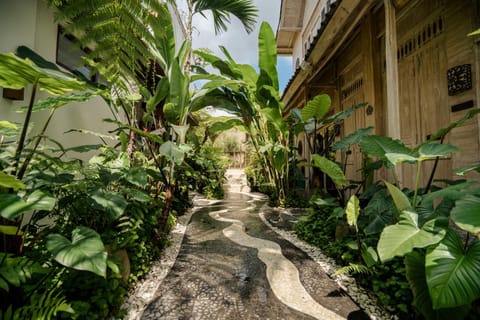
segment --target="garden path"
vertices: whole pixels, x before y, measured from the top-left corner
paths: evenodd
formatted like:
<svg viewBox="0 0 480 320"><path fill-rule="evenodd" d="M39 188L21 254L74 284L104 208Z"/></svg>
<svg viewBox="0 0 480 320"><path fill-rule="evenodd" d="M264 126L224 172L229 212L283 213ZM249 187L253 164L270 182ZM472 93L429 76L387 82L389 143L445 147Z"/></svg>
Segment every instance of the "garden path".
<svg viewBox="0 0 480 320"><path fill-rule="evenodd" d="M258 214L266 203L265 199L253 194L228 192L223 200L202 208L194 213L186 229L181 249L173 266L144 312L141 319L302 319L369 319L366 315L322 269L302 251L278 235L262 222Z"/></svg>

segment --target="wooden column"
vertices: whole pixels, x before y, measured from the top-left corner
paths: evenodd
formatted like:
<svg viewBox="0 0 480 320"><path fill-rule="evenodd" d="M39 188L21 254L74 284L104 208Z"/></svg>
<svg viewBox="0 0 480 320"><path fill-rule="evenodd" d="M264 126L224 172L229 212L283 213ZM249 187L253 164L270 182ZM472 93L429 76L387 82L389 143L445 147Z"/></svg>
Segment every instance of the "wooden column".
<svg viewBox="0 0 480 320"><path fill-rule="evenodd" d="M386 71L387 117L387 135L395 139L400 139L400 123L399 100L399 86L398 71L397 48L396 17L395 8L391 0L384 0L385 14L385 33Z"/></svg>

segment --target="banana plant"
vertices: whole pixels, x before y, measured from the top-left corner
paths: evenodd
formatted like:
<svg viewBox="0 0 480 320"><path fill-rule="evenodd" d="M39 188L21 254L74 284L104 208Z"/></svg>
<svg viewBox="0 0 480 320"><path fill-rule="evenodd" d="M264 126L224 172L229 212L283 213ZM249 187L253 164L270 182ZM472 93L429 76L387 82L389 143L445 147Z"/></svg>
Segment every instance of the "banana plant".
<svg viewBox="0 0 480 320"><path fill-rule="evenodd" d="M278 77L276 66L277 60L275 39L273 31L268 23L262 23L258 37L259 53L258 57L260 72L257 73L251 65L236 64L225 47L220 47L227 59L224 60L208 52L198 50L194 53L220 72L218 75L210 75L200 67L195 68L201 71L192 76L192 80L206 80L205 84L192 99L193 110L197 110L199 106L209 104L233 114L242 120L244 130L248 135L255 151L261 160L270 185L274 188L275 197L285 198L288 186L289 159L292 151L289 146L290 134L290 129L282 115L283 105L280 100Z"/></svg>

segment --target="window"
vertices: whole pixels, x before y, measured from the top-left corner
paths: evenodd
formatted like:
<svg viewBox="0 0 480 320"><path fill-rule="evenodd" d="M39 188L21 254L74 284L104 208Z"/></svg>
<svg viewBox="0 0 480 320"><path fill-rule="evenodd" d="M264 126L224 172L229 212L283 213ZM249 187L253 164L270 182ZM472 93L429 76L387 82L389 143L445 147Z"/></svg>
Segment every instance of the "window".
<svg viewBox="0 0 480 320"><path fill-rule="evenodd" d="M87 48L81 48L77 39L73 35L69 34L65 34L63 28L58 25L57 38L56 63L61 66L75 74L80 74L86 78L94 82L98 82L98 75L94 73L91 67L83 61L82 57L88 55L91 51Z"/></svg>

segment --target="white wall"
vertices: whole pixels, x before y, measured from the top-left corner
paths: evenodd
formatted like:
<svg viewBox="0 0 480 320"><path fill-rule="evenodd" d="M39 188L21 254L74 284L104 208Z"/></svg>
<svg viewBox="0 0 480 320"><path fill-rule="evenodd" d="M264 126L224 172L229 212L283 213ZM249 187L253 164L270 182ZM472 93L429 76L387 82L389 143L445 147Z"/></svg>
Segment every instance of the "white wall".
<svg viewBox="0 0 480 320"><path fill-rule="evenodd" d="M54 21L53 11L47 7L44 0L0 0L0 49L0 53L14 52L19 45L27 45L46 59L55 62L56 57L57 25ZM102 142L96 137L77 133L63 134L67 130L75 128L107 133L112 127L102 122L102 118L111 118L112 116L105 102L100 98L95 98L85 103L78 103L67 105L57 110L47 131L47 135L60 142L66 147L87 144L97 144ZM23 101L14 101L3 98L0 93L0 120L23 122L24 114L19 114L15 112L17 108L28 104L31 93L31 88L26 88ZM34 126L33 134L39 131L48 115L48 111L43 111L34 114L33 118ZM49 96L40 90L37 94L37 100ZM92 154L80 156L85 159Z"/></svg>
<svg viewBox="0 0 480 320"><path fill-rule="evenodd" d="M295 40L293 48L293 67L295 71L295 63L298 57L301 64L304 60L307 50L305 47L305 42L309 42L316 34L316 32L319 27L318 20L321 14L322 9L326 6L328 0L305 0L305 9L303 19L303 23L302 30L299 35Z"/></svg>

